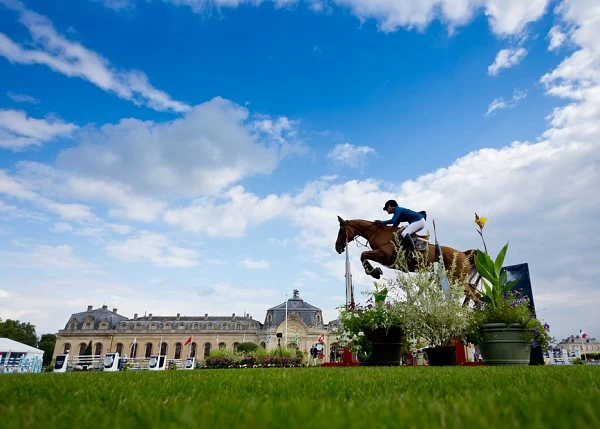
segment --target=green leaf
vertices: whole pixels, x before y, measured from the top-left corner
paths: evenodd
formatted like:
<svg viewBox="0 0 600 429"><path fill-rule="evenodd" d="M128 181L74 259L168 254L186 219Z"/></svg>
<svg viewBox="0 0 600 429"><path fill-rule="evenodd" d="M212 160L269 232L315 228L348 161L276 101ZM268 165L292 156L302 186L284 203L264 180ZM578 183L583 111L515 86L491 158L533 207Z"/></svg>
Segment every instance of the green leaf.
<svg viewBox="0 0 600 429"><path fill-rule="evenodd" d="M508 247L508 242L501 250L497 256L496 258L495 265L494 263L495 267L496 276L499 276L505 257Z"/></svg>
<svg viewBox="0 0 600 429"><path fill-rule="evenodd" d="M493 264L490 259L488 255L484 252L478 251L475 260L476 265L478 273L493 284L497 282L497 278L493 271Z"/></svg>

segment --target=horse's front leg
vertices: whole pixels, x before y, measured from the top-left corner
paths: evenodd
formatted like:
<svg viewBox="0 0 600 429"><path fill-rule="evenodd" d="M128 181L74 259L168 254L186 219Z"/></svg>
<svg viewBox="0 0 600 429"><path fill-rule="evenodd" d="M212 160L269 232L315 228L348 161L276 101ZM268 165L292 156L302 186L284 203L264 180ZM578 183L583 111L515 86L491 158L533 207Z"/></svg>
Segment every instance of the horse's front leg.
<svg viewBox="0 0 600 429"><path fill-rule="evenodd" d="M366 251L361 254L361 261L365 270L366 274L378 279L384 274L380 267L374 268L369 261L370 260L382 264L385 258L385 254L380 250L372 250L370 251Z"/></svg>

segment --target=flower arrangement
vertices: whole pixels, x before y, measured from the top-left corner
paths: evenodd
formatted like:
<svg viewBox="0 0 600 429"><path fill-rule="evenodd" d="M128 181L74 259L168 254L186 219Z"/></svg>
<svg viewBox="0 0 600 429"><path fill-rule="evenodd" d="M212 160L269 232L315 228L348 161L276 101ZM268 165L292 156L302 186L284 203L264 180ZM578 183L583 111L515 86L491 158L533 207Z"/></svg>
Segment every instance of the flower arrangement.
<svg viewBox="0 0 600 429"><path fill-rule="evenodd" d="M367 292L368 298L365 305L356 304L352 306L342 306L337 308L340 310L339 322L340 320L342 328L336 332L340 345L347 347L357 354L360 360L364 361L370 357L372 350L371 344L364 331L373 331L378 328L384 328L388 329L393 326L403 326L404 322L403 315L393 309L394 305L386 301L388 294L388 289L376 283L374 292Z"/></svg>
<svg viewBox="0 0 600 429"><path fill-rule="evenodd" d="M393 299L392 311L398 314L398 318L404 320L405 331L408 337L412 337L415 342L422 340L431 347L443 347L451 345L456 337L460 337L465 334L469 322L471 311L468 307L463 307L462 302L468 282L468 277L448 279L448 289L443 289L442 284L443 271L434 269L433 265L427 264L425 260L420 260L414 272L409 275L404 273L399 273L395 281L388 281L388 288ZM445 267L450 271L455 271L456 258L451 267Z"/></svg>
<svg viewBox="0 0 600 429"><path fill-rule="evenodd" d="M508 325L518 324L525 329L525 335L532 347L539 346L546 351L554 340L549 333L550 325L543 323L533 316L531 309L529 298L520 291L512 291L518 279L508 281L506 271L501 269L508 249L508 243L504 246L494 260L489 256L483 234L483 229L487 219L475 214L475 222L484 245L484 251L478 250L475 259L476 268L482 279L483 284L480 294L480 301L475 304L467 335L468 340L476 345L480 345L482 341L482 326L491 323L504 323Z"/></svg>
<svg viewBox="0 0 600 429"><path fill-rule="evenodd" d="M303 367L308 365L303 362L303 357L295 350L281 350L281 355L277 349L268 351L258 348L251 352L239 352L221 349L213 351L205 360L203 368L212 369L237 368L268 368L291 367Z"/></svg>

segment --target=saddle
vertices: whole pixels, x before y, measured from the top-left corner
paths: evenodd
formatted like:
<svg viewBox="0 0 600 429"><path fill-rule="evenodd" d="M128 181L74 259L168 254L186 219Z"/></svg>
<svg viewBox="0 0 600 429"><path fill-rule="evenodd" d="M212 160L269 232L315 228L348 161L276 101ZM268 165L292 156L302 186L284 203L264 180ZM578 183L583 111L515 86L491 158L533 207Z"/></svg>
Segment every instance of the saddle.
<svg viewBox="0 0 600 429"><path fill-rule="evenodd" d="M416 233L412 233L411 237L415 246L415 250L418 251L424 252L428 250L429 241L430 239L430 234L422 235ZM405 228L406 227L400 227L397 232L398 234L402 232Z"/></svg>

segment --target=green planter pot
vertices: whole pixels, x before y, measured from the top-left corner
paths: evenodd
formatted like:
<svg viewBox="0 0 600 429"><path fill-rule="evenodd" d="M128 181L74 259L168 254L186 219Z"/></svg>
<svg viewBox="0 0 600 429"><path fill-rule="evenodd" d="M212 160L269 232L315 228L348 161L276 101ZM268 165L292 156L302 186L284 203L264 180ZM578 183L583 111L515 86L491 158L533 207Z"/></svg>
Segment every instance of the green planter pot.
<svg viewBox="0 0 600 429"><path fill-rule="evenodd" d="M481 329L482 333L483 339L480 349L483 359L485 365L529 365L530 357L530 343L525 336L526 330L520 325L516 324L508 325L504 323L492 323L483 325Z"/></svg>
<svg viewBox="0 0 600 429"><path fill-rule="evenodd" d="M372 353L366 361L361 362L361 366L398 366L401 364L404 333L401 327L395 326L391 326L389 329L385 328L379 328L372 330L365 330L364 334L371 343L372 347Z"/></svg>

